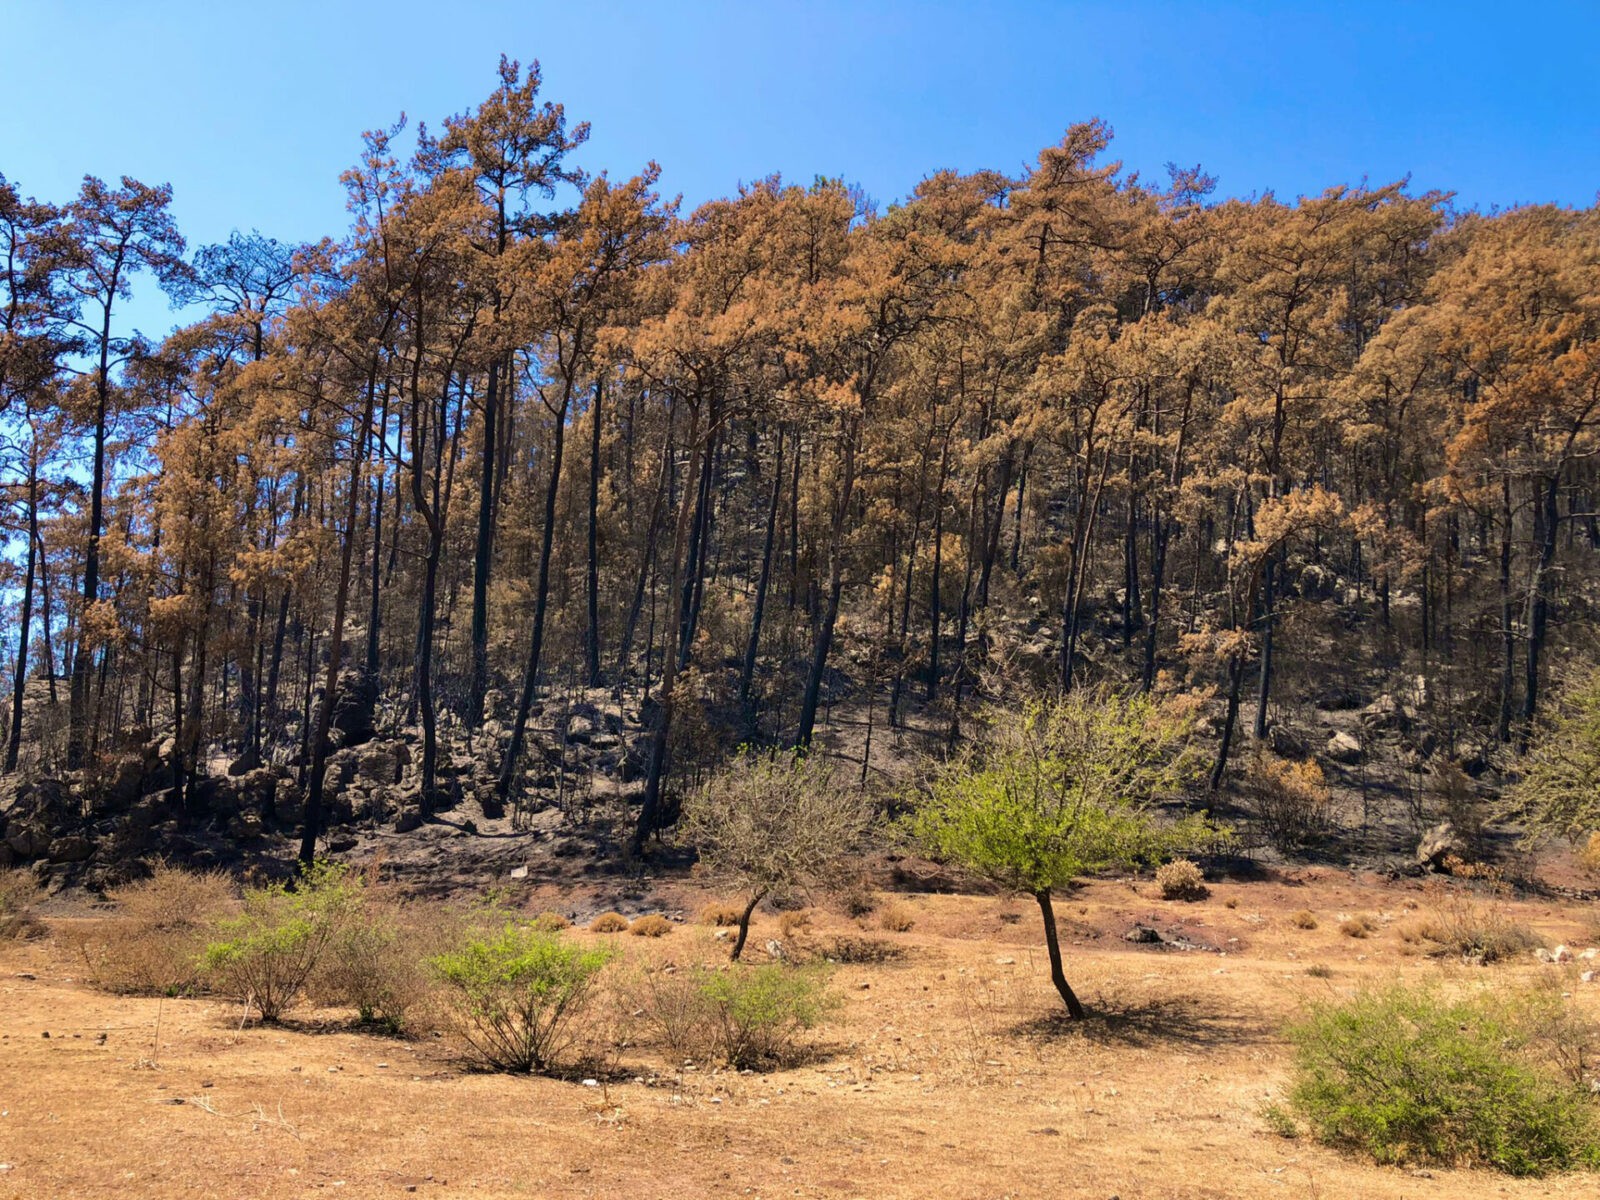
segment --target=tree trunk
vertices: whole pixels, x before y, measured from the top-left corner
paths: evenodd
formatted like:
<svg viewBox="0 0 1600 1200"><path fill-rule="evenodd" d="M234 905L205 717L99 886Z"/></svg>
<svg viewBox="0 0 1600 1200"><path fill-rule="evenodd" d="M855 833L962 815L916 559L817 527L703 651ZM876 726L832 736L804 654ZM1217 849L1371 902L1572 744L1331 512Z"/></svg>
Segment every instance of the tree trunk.
<svg viewBox="0 0 1600 1200"><path fill-rule="evenodd" d="M747 726L752 726L749 697L758 654L764 613L770 578L784 478L783 474L785 434L781 428L777 434L772 487L767 517L762 558L753 605L751 628L745 651L740 677L739 700L741 712L745 713Z"/></svg>
<svg viewBox="0 0 1600 1200"><path fill-rule="evenodd" d="M1033 894L1040 908L1044 926L1052 981L1065 1004L1070 1020L1082 1020L1085 1016L1085 1010L1065 978L1056 922L1050 889L1044 889Z"/></svg>
<svg viewBox="0 0 1600 1200"><path fill-rule="evenodd" d="M598 541L598 496L601 471L602 423L604 388L604 372L597 376L591 413L592 426L587 505L587 627L585 645L588 686L597 688L601 682L600 651Z"/></svg>
<svg viewBox="0 0 1600 1200"><path fill-rule="evenodd" d="M749 925L755 909L767 893L765 889L761 889L753 894L741 913L738 926L738 932L730 956L732 961L739 961L747 940Z"/></svg>

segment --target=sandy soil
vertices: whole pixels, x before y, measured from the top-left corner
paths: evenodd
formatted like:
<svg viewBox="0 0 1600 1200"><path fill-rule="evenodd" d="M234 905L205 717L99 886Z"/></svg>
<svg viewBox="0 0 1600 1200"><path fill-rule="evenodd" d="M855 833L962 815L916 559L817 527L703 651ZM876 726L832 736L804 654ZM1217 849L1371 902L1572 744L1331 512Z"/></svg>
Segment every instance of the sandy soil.
<svg viewBox="0 0 1600 1200"><path fill-rule="evenodd" d="M647 1047L622 1053L617 1081L603 1084L472 1073L440 1038L407 1042L352 1031L338 1013L306 1013L285 1029L242 1025L240 1008L214 999L162 1000L101 995L78 981L71 961L53 941L0 944L0 1198L401 1196L562 1197L826 1196L907 1197L1592 1197L1600 1186L1592 1175L1520 1182L1480 1172L1375 1168L1267 1131L1259 1111L1283 1086L1288 1054L1277 1030L1306 998L1392 978L1439 978L1462 988L1559 978L1599 1017L1600 983L1578 983L1578 968L1527 962L1488 968L1442 963L1421 953L1406 931L1434 900L1420 883L1310 869L1262 882L1221 884L1200 904L1161 903L1148 883L1098 882L1061 901L1071 978L1097 1014L1078 1029L1060 1023L1031 902L979 896L903 896L917 918L909 933L889 933L825 912L790 944L792 954L845 935L892 943L898 959L837 968L844 1007L809 1064L769 1075L673 1068ZM615 938L626 954L709 962L725 951L711 930L687 923L659 941ZM1593 909L1525 900L1514 912L1551 942L1585 946ZM1189 950L1130 945L1121 935L1141 921L1195 945ZM1338 931L1343 915L1372 916L1377 931L1359 940ZM778 935L776 918L764 916L753 944ZM1317 929L1300 929L1290 918L1301 909L1316 914Z"/></svg>

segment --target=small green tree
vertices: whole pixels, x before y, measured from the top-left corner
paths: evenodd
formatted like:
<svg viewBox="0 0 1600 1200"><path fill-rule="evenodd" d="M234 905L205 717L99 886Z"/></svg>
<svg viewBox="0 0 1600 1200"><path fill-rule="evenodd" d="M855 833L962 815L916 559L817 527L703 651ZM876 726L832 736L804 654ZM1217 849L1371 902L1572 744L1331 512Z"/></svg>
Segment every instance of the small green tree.
<svg viewBox="0 0 1600 1200"><path fill-rule="evenodd" d="M697 848L702 867L714 878L739 886L747 895L732 953L734 961L741 956L754 908L772 893L828 888L842 883L874 816L871 803L859 789L839 782L819 757L808 755L761 755L743 751L728 768L695 793L686 804L682 826L683 836Z"/></svg>
<svg viewBox="0 0 1600 1200"><path fill-rule="evenodd" d="M1575 843L1600 829L1600 669L1590 669L1563 689L1547 718L1536 728L1528 751L1521 763L1521 777L1506 793L1501 815L1522 822L1530 842L1558 836Z"/></svg>
<svg viewBox="0 0 1600 1200"><path fill-rule="evenodd" d="M1155 861L1201 844L1215 832L1198 816L1165 823L1150 808L1157 799L1177 793L1194 778L1198 760L1191 750L1192 709L1138 695L1123 697L1106 690L1084 690L1027 705L1019 716L1013 711L989 713L990 738L934 777L910 823L915 836L932 855L958 863L995 883L1033 896L1041 909L1053 981L1072 1019L1082 1019L1085 1010L1065 978L1052 900L1053 892L1085 874Z"/></svg>
<svg viewBox="0 0 1600 1200"><path fill-rule="evenodd" d="M219 920L201 958L203 968L220 990L258 1008L265 1023L275 1023L299 997L326 950L344 926L358 917L362 896L362 881L340 864L318 862L303 869L292 890L283 883L245 890L241 914Z"/></svg>
<svg viewBox="0 0 1600 1200"><path fill-rule="evenodd" d="M592 999L599 973L612 956L609 950L584 948L560 934L526 925L507 924L497 935L469 938L458 948L432 958L431 964L446 988L446 1004L455 1029L482 1063L497 1069L526 1072L550 1069L570 1043L572 1023Z"/></svg>

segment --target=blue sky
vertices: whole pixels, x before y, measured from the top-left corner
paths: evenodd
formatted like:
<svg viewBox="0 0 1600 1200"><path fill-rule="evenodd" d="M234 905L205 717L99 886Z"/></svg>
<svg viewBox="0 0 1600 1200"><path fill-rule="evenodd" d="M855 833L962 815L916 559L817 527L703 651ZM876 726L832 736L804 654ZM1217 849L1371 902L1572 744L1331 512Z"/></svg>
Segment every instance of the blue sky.
<svg viewBox="0 0 1600 1200"><path fill-rule="evenodd" d="M522 0L230 3L226 0L0 0L0 173L39 198L68 200L84 172L173 183L177 218L192 244L221 240L236 226L295 241L343 231L346 219L337 175L357 157L360 131L391 122L400 111L431 123L473 105L492 89L499 52L543 62L546 95L594 127L581 164L628 174L653 157L663 165L663 188L693 204L775 170L803 182L820 172L860 183L881 202L900 197L933 168L1016 170L1075 120L1103 116L1117 131L1112 155L1154 177L1168 161L1206 166L1227 194L1300 194L1333 184L1413 176L1415 187L1456 190L1461 205L1592 204L1600 181L1600 0L1540 0L1535 4L1366 2L847 2L645 3ZM161 333L174 318L147 283L129 314L147 333Z"/></svg>

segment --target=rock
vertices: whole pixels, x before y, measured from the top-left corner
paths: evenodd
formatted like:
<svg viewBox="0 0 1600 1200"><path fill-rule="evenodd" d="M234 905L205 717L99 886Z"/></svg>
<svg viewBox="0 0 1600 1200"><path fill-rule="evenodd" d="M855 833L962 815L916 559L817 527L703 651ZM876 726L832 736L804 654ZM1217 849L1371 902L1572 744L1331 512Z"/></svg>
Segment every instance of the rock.
<svg viewBox="0 0 1600 1200"><path fill-rule="evenodd" d="M785 953L782 945L777 939L767 939L765 946L766 952L773 960L781 960L785 958Z"/></svg>
<svg viewBox="0 0 1600 1200"><path fill-rule="evenodd" d="M262 835L263 825L261 816L255 813L244 813L230 819L226 827L228 835L237 842L253 841Z"/></svg>
<svg viewBox="0 0 1600 1200"><path fill-rule="evenodd" d="M1362 743L1348 732L1338 731L1329 738L1324 751L1327 758L1336 763L1349 764L1359 763L1362 756Z"/></svg>
<svg viewBox="0 0 1600 1200"><path fill-rule="evenodd" d="M1125 941L1138 944L1161 944L1164 940L1159 931L1151 927L1143 925L1137 925L1123 936Z"/></svg>
<svg viewBox="0 0 1600 1200"><path fill-rule="evenodd" d="M6 841L15 856L22 861L34 859L45 853L51 843L50 834L44 826L35 822L12 822L9 827Z"/></svg>
<svg viewBox="0 0 1600 1200"><path fill-rule="evenodd" d="M60 863L82 862L88 860L94 853L94 844L85 837L74 835L68 835L54 839L48 846L48 856L51 862Z"/></svg>
<svg viewBox="0 0 1600 1200"><path fill-rule="evenodd" d="M357 766L357 777L379 784L390 785L398 783L401 777L401 767L398 757L390 747L370 745L360 754Z"/></svg>
<svg viewBox="0 0 1600 1200"><path fill-rule="evenodd" d="M1267 741L1273 753L1285 758L1302 759L1306 756L1306 748L1303 741L1282 724L1275 723L1269 727Z"/></svg>
<svg viewBox="0 0 1600 1200"><path fill-rule="evenodd" d="M1445 821L1427 830L1419 842L1415 857L1416 864L1436 870L1442 870L1446 858L1463 856L1467 850L1466 843L1450 822Z"/></svg>
<svg viewBox="0 0 1600 1200"><path fill-rule="evenodd" d="M1392 694L1383 694L1361 711L1361 719L1364 726L1370 729L1377 729L1403 731L1409 727L1410 717L1406 710Z"/></svg>
<svg viewBox="0 0 1600 1200"><path fill-rule="evenodd" d="M420 806L403 808L394 820L394 830L398 833L406 833L414 831L420 828L423 822L422 812Z"/></svg>
<svg viewBox="0 0 1600 1200"><path fill-rule="evenodd" d="M340 735L340 744L345 747L360 746L371 740L375 733L375 713L380 691L378 680L363 668L357 667L341 671L337 681L331 722L333 730Z"/></svg>

